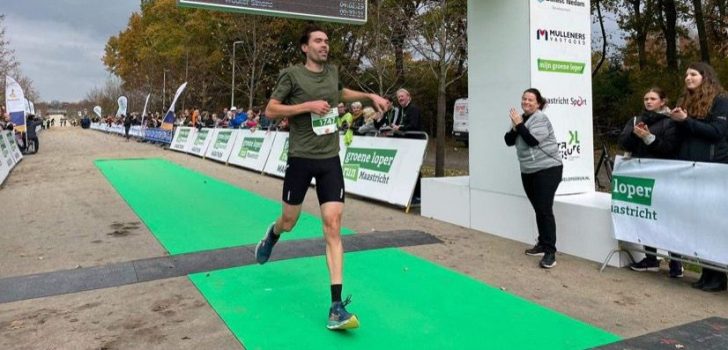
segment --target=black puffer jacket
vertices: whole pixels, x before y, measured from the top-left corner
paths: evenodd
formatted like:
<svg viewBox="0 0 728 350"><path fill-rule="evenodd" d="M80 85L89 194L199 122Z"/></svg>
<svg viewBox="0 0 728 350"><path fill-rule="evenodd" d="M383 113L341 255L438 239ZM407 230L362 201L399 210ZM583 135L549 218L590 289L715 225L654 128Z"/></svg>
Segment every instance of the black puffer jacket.
<svg viewBox="0 0 728 350"><path fill-rule="evenodd" d="M728 163L728 142L726 139L728 132L728 98L724 95L716 97L710 111L708 116L703 119L699 119L689 116L684 122L677 122L678 130L683 141L678 153L678 159L691 161L708 162Z"/></svg>
<svg viewBox="0 0 728 350"><path fill-rule="evenodd" d="M680 145L680 138L676 124L668 115L644 110L641 115L629 119L626 124L618 139L619 146L625 150L631 152L633 157L644 158L675 159ZM643 140L633 133L634 125L643 121L648 127L649 131L657 138L649 145L646 145Z"/></svg>

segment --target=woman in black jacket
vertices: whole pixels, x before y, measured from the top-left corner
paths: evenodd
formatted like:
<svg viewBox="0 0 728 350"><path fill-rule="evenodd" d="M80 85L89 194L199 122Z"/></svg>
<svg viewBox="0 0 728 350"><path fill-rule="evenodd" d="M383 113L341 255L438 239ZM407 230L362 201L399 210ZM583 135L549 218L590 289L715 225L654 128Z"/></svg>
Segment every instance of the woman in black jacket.
<svg viewBox="0 0 728 350"><path fill-rule="evenodd" d="M642 158L675 159L680 141L676 124L670 117L670 110L666 105L667 101L665 92L661 88L653 87L644 95L644 109L640 115L629 119L618 139L620 147L631 153L631 157ZM660 264L655 255L647 254L645 258L629 267L635 271L659 271ZM669 267L669 277L678 278L683 276L683 268L681 262L674 260L670 260ZM646 251L656 253L656 248L645 246Z"/></svg>
<svg viewBox="0 0 728 350"><path fill-rule="evenodd" d="M678 159L703 162L709 162L728 163L728 143L726 139L728 132L728 97L713 68L708 64L700 62L689 65L685 78L685 88L677 107L672 111L671 118L676 122L683 141L678 153ZM693 284L693 287L707 291L719 291L726 290L726 274L705 267L699 281Z"/></svg>

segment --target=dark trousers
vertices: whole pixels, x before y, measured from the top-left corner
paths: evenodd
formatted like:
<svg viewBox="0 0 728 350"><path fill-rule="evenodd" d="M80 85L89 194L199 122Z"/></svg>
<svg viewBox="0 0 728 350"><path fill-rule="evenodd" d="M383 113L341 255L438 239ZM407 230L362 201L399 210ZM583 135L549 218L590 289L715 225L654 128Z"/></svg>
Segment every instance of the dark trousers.
<svg viewBox="0 0 728 350"><path fill-rule="evenodd" d="M525 192L535 212L538 230L538 245L542 246L547 252L556 253L556 227L555 218L553 212L553 205L555 193L562 179L563 165L542 170L529 174L522 173L521 176Z"/></svg>
<svg viewBox="0 0 728 350"><path fill-rule="evenodd" d="M646 259L649 261L653 261L653 262L657 261L657 256L655 255L650 254L646 254ZM653 247L648 246L644 246L645 251L655 253L657 252L657 249ZM669 251L669 256L677 258L681 258L681 255L670 252Z"/></svg>

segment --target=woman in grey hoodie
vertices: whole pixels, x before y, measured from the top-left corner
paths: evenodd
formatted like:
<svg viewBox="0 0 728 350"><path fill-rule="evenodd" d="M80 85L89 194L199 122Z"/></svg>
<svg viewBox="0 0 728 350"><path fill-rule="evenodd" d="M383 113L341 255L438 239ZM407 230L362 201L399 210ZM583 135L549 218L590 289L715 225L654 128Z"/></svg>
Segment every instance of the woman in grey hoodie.
<svg viewBox="0 0 728 350"><path fill-rule="evenodd" d="M556 266L556 226L553 211L553 205L555 193L562 178L563 167L553 128L548 118L542 111L546 106L546 101L537 89L531 88L524 91L521 101L523 114L518 114L514 107L510 110L511 128L505 135L505 141L508 146L516 146L517 154L520 165L522 182L526 194L535 212L538 230L538 242L534 247L525 251L526 255L537 256L543 256L540 262L541 268L550 268Z"/></svg>

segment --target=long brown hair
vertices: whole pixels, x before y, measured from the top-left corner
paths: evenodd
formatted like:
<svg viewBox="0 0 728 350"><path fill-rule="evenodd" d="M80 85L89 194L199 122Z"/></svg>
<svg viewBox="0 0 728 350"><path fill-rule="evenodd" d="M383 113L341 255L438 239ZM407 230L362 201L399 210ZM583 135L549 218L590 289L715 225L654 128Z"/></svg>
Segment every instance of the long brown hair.
<svg viewBox="0 0 728 350"><path fill-rule="evenodd" d="M690 69L697 70L702 77L702 84L692 91L686 87L679 101L678 105L686 111L689 116L699 119L703 119L707 117L710 112L713 102L716 96L724 94L725 92L713 67L706 63L702 62L696 62L687 67Z"/></svg>

